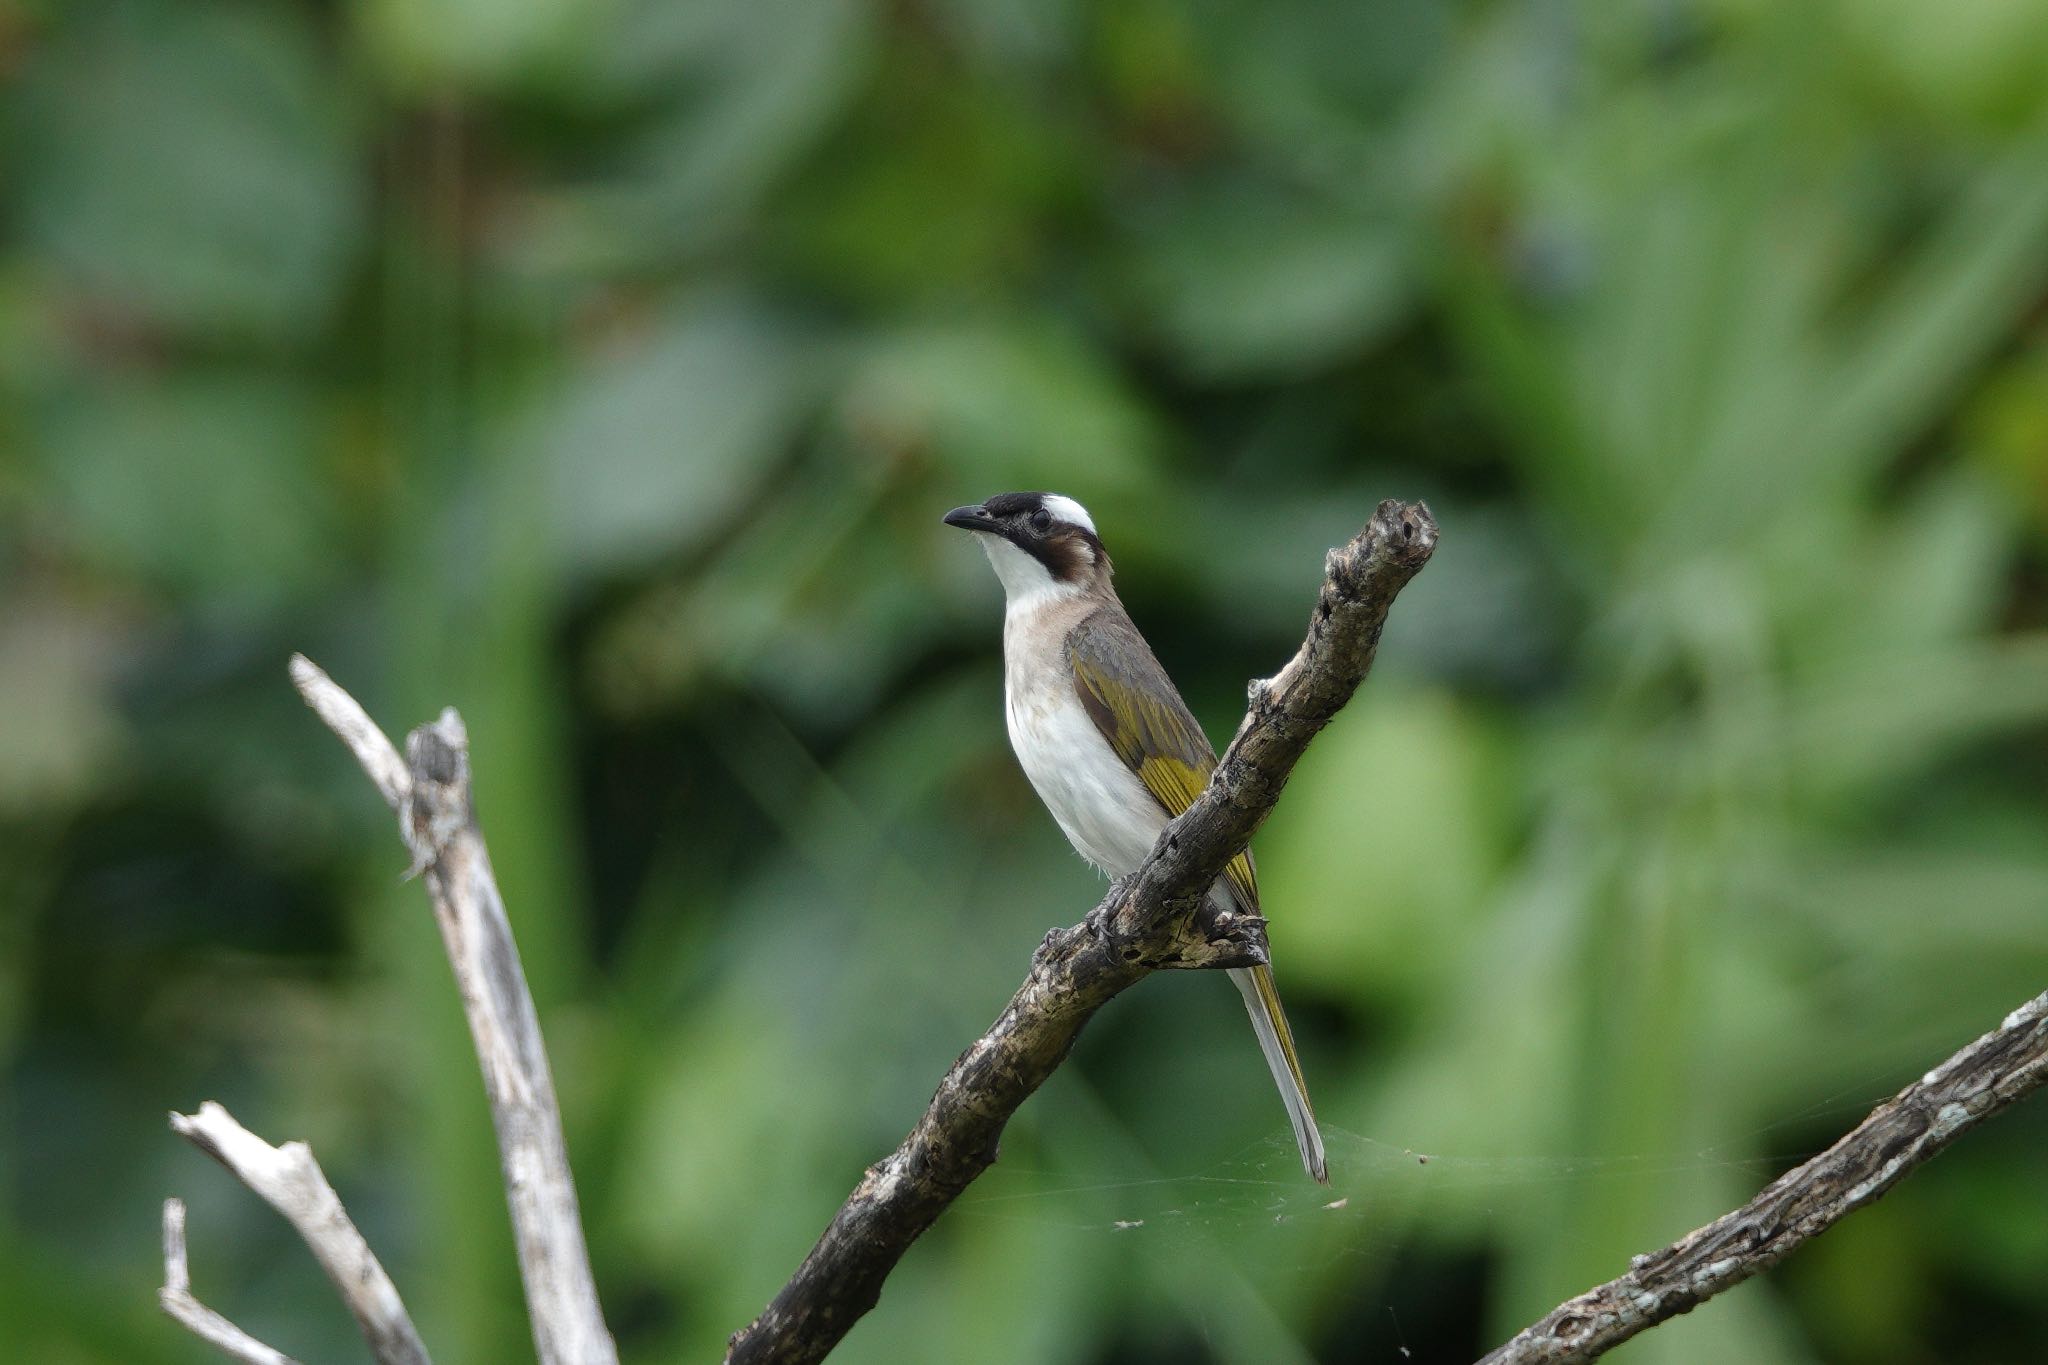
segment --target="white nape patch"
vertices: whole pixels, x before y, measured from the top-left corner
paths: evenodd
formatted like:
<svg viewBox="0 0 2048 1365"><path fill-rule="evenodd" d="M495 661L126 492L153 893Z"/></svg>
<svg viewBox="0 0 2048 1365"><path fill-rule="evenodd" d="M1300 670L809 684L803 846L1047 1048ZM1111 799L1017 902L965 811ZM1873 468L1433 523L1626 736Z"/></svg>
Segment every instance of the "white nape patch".
<svg viewBox="0 0 2048 1365"><path fill-rule="evenodd" d="M1083 590L1080 584L1059 582L1041 561L1000 536L983 533L978 538L1005 590L1008 612L1015 613L1078 594Z"/></svg>
<svg viewBox="0 0 2048 1365"><path fill-rule="evenodd" d="M1057 494L1046 494L1042 499L1042 507L1057 520L1080 527L1092 534L1096 534L1096 527L1086 509L1072 498Z"/></svg>

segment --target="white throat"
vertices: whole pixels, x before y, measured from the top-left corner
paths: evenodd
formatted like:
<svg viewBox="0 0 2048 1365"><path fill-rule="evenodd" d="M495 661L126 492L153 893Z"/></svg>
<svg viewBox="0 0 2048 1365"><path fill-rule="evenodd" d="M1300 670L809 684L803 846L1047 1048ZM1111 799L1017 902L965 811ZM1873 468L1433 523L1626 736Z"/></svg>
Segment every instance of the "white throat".
<svg viewBox="0 0 2048 1365"><path fill-rule="evenodd" d="M1041 561L999 536L984 534L978 537L1005 591L1008 613L1013 615L1076 596L1084 590L1081 584L1058 581Z"/></svg>

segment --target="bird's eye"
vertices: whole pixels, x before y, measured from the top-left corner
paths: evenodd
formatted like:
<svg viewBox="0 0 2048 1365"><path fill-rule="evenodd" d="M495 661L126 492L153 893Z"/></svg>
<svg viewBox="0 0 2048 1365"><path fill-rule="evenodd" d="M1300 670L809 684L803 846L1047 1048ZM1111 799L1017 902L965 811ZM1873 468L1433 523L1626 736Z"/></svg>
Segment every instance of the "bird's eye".
<svg viewBox="0 0 2048 1365"><path fill-rule="evenodd" d="M1052 519L1050 513L1042 508L1033 512L1029 519L1029 524L1034 531L1042 534L1049 529Z"/></svg>

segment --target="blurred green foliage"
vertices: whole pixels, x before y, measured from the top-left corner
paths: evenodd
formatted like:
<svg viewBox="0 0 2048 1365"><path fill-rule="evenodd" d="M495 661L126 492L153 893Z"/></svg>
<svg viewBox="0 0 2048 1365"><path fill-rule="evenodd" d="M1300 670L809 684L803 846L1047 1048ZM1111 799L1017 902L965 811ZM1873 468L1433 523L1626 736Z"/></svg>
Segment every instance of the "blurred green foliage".
<svg viewBox="0 0 2048 1365"><path fill-rule="evenodd" d="M517 1360L528 1351L484 1106L436 937L381 806L285 684L285 655L304 649L397 730L455 702L471 723L484 819L548 1027L607 1307L631 1360L707 1360L791 1270L863 1166L898 1140L946 1062L1000 1007L1045 926L1075 919L1099 892L1021 782L999 725L997 586L939 512L1004 488L1055 487L1088 503L1117 556L1126 600L1216 735L1297 638L1324 548L1390 495L1430 497L1446 536L1389 628L1380 673L1312 751L1259 845L1280 970L1331 1139L1335 1191L1306 1187L1233 994L1207 978L1158 979L1114 1005L1012 1127L999 1166L917 1248L841 1353L847 1361L1457 1360L1747 1194L2045 983L2048 947L2048 6L1927 0L1087 4L459 0L27 0L0 19L0 1312L11 1358L56 1364L207 1359L154 1313L159 1199L189 1198L201 1295L306 1359L355 1359L349 1322L276 1218L164 1130L163 1112L217 1096L267 1136L310 1138L446 1362ZM2048 1358L2048 1109L2000 1122L1778 1271L1627 1347L1631 1362L2009 1362Z"/></svg>

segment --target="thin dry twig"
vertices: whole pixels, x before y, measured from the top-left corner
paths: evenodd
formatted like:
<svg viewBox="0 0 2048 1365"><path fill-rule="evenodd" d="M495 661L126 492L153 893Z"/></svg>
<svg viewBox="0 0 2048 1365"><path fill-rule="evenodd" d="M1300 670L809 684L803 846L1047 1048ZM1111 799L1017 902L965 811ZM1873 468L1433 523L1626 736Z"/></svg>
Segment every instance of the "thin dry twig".
<svg viewBox="0 0 2048 1365"><path fill-rule="evenodd" d="M2048 1083L2048 993L2043 993L1882 1105L1832 1147L1776 1180L1747 1204L1659 1250L1633 1258L1629 1273L1569 1300L1483 1358L1481 1365L1569 1365L1595 1359L1606 1351L1777 1264L1794 1249L1876 1199L1971 1128L2001 1112Z"/></svg>
<svg viewBox="0 0 2048 1365"><path fill-rule="evenodd" d="M218 1162L292 1224L300 1234L349 1309L379 1365L429 1365L428 1354L393 1283L350 1218L305 1142L289 1142L275 1147L242 1126L221 1105L208 1100L195 1115L171 1114L171 1128Z"/></svg>
<svg viewBox="0 0 2048 1365"><path fill-rule="evenodd" d="M338 738L350 749L388 806L397 812L412 784L404 758L356 700L302 654L293 654L288 664L292 681L306 703Z"/></svg>
<svg viewBox="0 0 2048 1365"><path fill-rule="evenodd" d="M1371 665L1388 608L1433 552L1438 530L1426 507L1388 501L1353 541L1329 554L1323 586L1302 647L1274 679L1253 684L1249 711L1202 796L1166 828L1144 866L1118 883L1081 924L1049 933L1034 956L1029 975L1000 1017L953 1065L911 1133L896 1151L869 1169L793 1277L756 1320L730 1339L728 1362L809 1362L821 1359L877 1300L884 1281L909 1246L994 1158L1007 1120L1064 1059L1085 1022L1109 999L1157 968L1235 966L1265 961L1263 924L1254 917L1213 914L1206 909L1207 889L1264 820L1306 744L1350 698Z"/></svg>
<svg viewBox="0 0 2048 1365"><path fill-rule="evenodd" d="M178 1198L166 1199L163 1209L163 1234L165 1281L159 1292L160 1305L167 1314L194 1334L231 1358L252 1365L299 1365L294 1359L252 1337L227 1318L203 1304L191 1294L185 1232L186 1205Z"/></svg>
<svg viewBox="0 0 2048 1365"><path fill-rule="evenodd" d="M353 752L388 804L397 812L415 873L422 872L465 1010L490 1104L535 1344L542 1365L616 1365L616 1349L603 1319L589 1262L555 1091L535 1009L473 807L466 730L454 709L408 735L403 758L351 697L303 656L293 656L291 676L308 703Z"/></svg>

